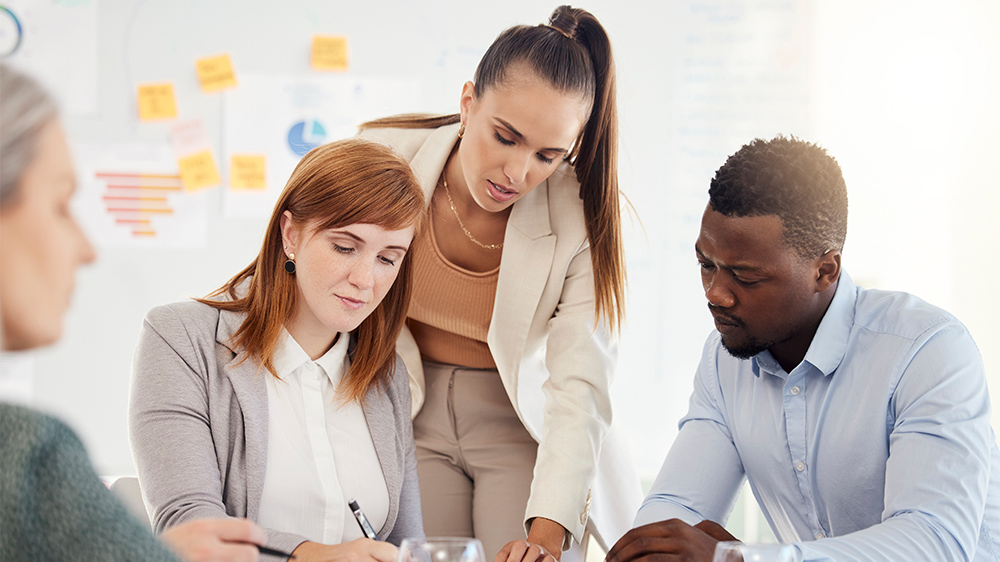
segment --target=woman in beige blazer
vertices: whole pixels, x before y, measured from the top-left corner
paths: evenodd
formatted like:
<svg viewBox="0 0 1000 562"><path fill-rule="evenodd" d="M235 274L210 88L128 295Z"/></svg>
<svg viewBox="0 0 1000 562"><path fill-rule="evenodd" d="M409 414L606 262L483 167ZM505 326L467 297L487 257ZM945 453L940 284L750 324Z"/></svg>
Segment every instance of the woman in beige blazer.
<svg viewBox="0 0 1000 562"><path fill-rule="evenodd" d="M609 387L616 361L615 331L621 322L625 279L620 230L614 69L609 40L599 22L588 12L563 6L554 12L548 25L513 27L500 35L480 62L474 81L464 86L458 115L440 117L398 116L365 124L362 135L391 144L410 162L429 202L430 227L414 245L414 294L407 325L396 346L410 374L424 522L428 535L477 536L497 562L555 558L585 536L592 500L602 513L596 519L598 540L611 545L628 527L642 493L628 470L601 471L628 475L608 487L594 484L599 464L629 469L627 461L617 453L601 455L612 417Z"/></svg>

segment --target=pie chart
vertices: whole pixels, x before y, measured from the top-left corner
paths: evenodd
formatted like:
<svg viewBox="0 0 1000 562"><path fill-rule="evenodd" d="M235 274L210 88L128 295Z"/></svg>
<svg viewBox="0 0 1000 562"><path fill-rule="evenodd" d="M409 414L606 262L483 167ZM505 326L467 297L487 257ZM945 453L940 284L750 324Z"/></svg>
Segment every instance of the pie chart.
<svg viewBox="0 0 1000 562"><path fill-rule="evenodd" d="M290 128L287 138L289 147L293 153L301 157L308 153L312 149L325 143L327 132L318 120L304 120L296 123Z"/></svg>

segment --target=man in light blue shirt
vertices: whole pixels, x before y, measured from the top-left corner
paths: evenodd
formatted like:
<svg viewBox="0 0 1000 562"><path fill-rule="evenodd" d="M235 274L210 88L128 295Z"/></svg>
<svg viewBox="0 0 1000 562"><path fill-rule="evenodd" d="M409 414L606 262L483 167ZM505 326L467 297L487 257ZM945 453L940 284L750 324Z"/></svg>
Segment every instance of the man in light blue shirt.
<svg viewBox="0 0 1000 562"><path fill-rule="evenodd" d="M746 144L715 173L696 246L706 296L717 330L706 341L687 415L680 421L680 432L630 531L609 553L608 562L622 562L644 557L711 562L715 542L731 538L717 523L727 520L745 476L769 524L781 542L792 543L804 560L1000 561L1000 454L990 424L990 403L980 353L966 328L952 315L905 293L859 289L841 267L841 253L846 235L847 195L839 164L820 147L794 138L778 138Z"/></svg>

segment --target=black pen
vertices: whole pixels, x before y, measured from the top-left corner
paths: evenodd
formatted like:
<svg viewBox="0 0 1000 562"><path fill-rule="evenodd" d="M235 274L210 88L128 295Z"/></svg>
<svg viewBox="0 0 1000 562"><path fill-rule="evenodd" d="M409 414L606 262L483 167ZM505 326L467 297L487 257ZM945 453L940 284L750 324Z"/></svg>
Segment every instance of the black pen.
<svg viewBox="0 0 1000 562"><path fill-rule="evenodd" d="M284 552L279 550L264 546L256 545L260 553L263 554L283 557L289 560L295 560L296 558L293 554Z"/></svg>
<svg viewBox="0 0 1000 562"><path fill-rule="evenodd" d="M362 510L356 500L352 499L349 502L349 506L364 534L368 538L374 540L378 540L377 536L370 523Z"/></svg>

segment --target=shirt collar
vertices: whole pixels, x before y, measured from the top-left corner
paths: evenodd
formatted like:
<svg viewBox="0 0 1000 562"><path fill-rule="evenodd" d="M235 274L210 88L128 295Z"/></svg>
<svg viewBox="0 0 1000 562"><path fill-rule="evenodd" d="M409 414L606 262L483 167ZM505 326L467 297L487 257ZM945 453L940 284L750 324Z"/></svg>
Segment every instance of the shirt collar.
<svg viewBox="0 0 1000 562"><path fill-rule="evenodd" d="M285 379L305 364L312 362L308 355L288 332L283 327L273 359L275 373L280 379ZM348 333L339 333L335 344L322 356L316 360L315 364L321 368L334 385L338 385L343 376L345 359L347 355L350 338Z"/></svg>
<svg viewBox="0 0 1000 562"><path fill-rule="evenodd" d="M846 271L842 269L835 294L811 342L803 361L814 367L827 376L833 374L843 360L848 344L850 335L853 328L857 296L857 289L853 281ZM752 370L755 376L759 376L761 371L784 378L788 375L782 376L783 371L769 351L765 350L752 359Z"/></svg>

